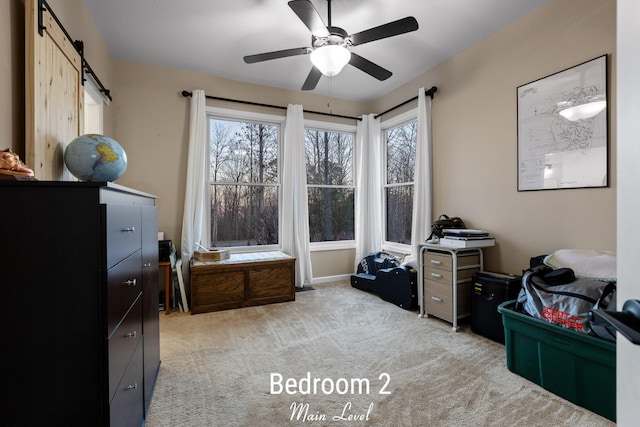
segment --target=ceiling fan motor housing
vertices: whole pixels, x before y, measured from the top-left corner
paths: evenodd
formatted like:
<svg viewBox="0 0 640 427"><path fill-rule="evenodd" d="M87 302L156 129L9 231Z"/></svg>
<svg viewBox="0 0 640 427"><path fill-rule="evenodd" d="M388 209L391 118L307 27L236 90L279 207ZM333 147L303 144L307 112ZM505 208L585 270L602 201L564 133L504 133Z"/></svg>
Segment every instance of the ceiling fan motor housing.
<svg viewBox="0 0 640 427"><path fill-rule="evenodd" d="M312 34L312 44L313 48L316 48L327 45L339 45L347 47L352 45L351 41L347 32L343 29L339 27L334 27L332 26L327 28L330 34L329 37L318 37Z"/></svg>

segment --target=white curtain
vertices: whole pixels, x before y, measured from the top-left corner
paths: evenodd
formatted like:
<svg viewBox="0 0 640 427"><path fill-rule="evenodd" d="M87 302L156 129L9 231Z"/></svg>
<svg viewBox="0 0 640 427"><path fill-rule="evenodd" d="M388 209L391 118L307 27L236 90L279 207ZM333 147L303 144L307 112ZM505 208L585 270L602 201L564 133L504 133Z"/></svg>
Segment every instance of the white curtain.
<svg viewBox="0 0 640 427"><path fill-rule="evenodd" d="M205 102L205 94L203 90L193 90L191 98L188 159L181 242L181 253L183 276L188 277L189 263L197 243L205 247L210 247L209 228L209 205L207 184L208 178L208 164L207 155L208 151L206 111Z"/></svg>
<svg viewBox="0 0 640 427"><path fill-rule="evenodd" d="M419 247L429 235L432 215L432 147L431 122L431 98L426 96L424 88L420 88L418 96L417 136L416 147L416 156L414 178L414 194L412 218L411 253L405 260L405 264L417 265Z"/></svg>
<svg viewBox="0 0 640 427"><path fill-rule="evenodd" d="M381 171L382 167L381 156L382 149L381 142L381 131L380 120L375 118L373 114L362 116L362 121L357 122L355 151L356 157L356 183L357 187L355 201L355 231L356 247L355 256L356 268L359 261L368 254L380 250L382 242L382 186Z"/></svg>
<svg viewBox="0 0 640 427"><path fill-rule="evenodd" d="M303 110L302 105L288 104L284 136L284 154L282 172L283 191L282 196L282 247L284 252L296 258L296 286L301 287L312 282L312 267L309 246L308 204L306 173L305 148L305 136Z"/></svg>

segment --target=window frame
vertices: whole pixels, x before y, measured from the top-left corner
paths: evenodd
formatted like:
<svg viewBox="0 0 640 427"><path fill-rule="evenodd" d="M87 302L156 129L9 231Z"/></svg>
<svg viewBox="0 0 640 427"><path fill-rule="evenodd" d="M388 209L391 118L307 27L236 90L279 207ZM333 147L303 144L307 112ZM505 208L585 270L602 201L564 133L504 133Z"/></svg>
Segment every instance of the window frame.
<svg viewBox="0 0 640 427"><path fill-rule="evenodd" d="M387 202L386 189L392 187L405 186L410 183L395 184L387 184L387 150L386 133L389 129L402 126L418 119L418 109L414 108L391 118L381 123L381 137L382 147L381 160L382 164L381 185L381 193L383 210L382 215L382 250L392 252L404 254L410 254L413 242L406 244L399 243L386 240L387 232L386 228L387 220L387 209L386 211ZM415 191L415 169L414 172L414 181L410 182Z"/></svg>
<svg viewBox="0 0 640 427"><path fill-rule="evenodd" d="M277 186L278 202L278 244L274 245L234 246L225 247L233 253L241 253L267 251L282 250L282 170L283 164L282 160L283 154L285 116L217 107L206 106L207 128L207 145L210 145L210 119L246 122L257 122L276 125L278 126L278 136L277 165L278 175L277 184L240 183L241 185L254 186ZM210 215L211 203L211 189L213 184L209 173L210 169L209 159L207 159L207 168L206 172L207 186L207 197L209 209L206 214L208 219L206 232L211 234L211 219ZM222 185L228 185L230 184L220 183Z"/></svg>
<svg viewBox="0 0 640 427"><path fill-rule="evenodd" d="M104 110L105 98L95 80L89 74L84 83L84 133L93 133L104 134ZM92 121L94 122L95 126L88 129L88 124Z"/></svg>
<svg viewBox="0 0 640 427"><path fill-rule="evenodd" d="M305 134L307 129L313 130L333 132L343 133L347 133L351 134L353 139L352 158L353 165L352 170L352 179L353 185L349 186L334 186L312 185L307 184L307 187L322 188L322 187L339 188L353 188L355 197L357 194L358 188L356 168L356 158L357 154L356 137L356 132L357 128L355 124L353 125L339 123L305 119L304 124ZM331 250L352 249L356 247L355 237L353 240L346 240L322 242L309 242L309 248L310 252ZM356 224L357 218L355 218L355 203L354 206L354 238L355 236Z"/></svg>

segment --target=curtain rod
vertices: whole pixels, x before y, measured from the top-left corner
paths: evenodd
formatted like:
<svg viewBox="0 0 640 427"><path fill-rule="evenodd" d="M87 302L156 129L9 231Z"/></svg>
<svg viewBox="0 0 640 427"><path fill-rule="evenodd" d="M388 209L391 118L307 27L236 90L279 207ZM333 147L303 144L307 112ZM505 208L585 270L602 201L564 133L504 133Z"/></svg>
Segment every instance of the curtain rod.
<svg viewBox="0 0 640 427"><path fill-rule="evenodd" d="M225 101L243 104L265 107L281 109L285 110L288 108L282 106L260 103L248 101L231 99L227 98L205 95L206 98L209 99ZM309 113L342 118L356 120L361 121L363 118L341 115L330 113L320 112L308 110L302 110L305 112ZM191 97L192 93L188 91L184 90L180 93L185 97Z"/></svg>
<svg viewBox="0 0 640 427"><path fill-rule="evenodd" d="M383 115L403 106L409 103L418 99L418 96L416 96L399 104L384 111L383 112L376 115L373 117L376 119ZM438 87L434 86L429 89L430 90L425 91L425 96L429 96L432 100L436 91L437 93L437 88Z"/></svg>

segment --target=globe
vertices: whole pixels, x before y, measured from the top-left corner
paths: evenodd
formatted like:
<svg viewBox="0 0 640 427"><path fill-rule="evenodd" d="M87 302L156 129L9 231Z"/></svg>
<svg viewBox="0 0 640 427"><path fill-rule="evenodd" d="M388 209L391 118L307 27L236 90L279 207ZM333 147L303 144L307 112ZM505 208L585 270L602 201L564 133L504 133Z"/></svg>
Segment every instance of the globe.
<svg viewBox="0 0 640 427"><path fill-rule="evenodd" d="M85 181L114 181L120 177L125 171L127 167L127 159L126 154L122 147L112 138L98 134L86 134L73 139L66 148L64 154L64 161L71 174L80 180Z"/></svg>

